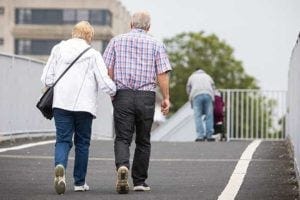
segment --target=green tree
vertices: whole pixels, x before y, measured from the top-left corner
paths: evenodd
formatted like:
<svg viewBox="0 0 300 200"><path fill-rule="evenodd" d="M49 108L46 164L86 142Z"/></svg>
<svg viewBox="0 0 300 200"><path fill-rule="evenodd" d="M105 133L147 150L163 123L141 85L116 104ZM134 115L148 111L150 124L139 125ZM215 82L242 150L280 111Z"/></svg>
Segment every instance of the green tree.
<svg viewBox="0 0 300 200"><path fill-rule="evenodd" d="M234 58L233 52L233 48L228 45L225 41L221 41L216 35L205 35L204 32L191 32L189 33L182 33L168 39L163 40L167 48L170 61L173 68L170 79L170 88L172 105L171 112L177 111L188 99L185 88L189 76L198 68L200 68L207 72L214 80L217 88L222 89L233 89L237 88L242 89L258 89L258 87L255 78L247 75L242 65L242 62Z"/></svg>

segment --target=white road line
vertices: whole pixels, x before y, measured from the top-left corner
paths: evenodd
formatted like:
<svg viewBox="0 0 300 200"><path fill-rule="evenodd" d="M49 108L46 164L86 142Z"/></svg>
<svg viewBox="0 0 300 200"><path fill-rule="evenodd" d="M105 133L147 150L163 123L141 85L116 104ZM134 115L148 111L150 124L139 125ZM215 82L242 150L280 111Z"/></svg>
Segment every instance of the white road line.
<svg viewBox="0 0 300 200"><path fill-rule="evenodd" d="M33 143L25 144L13 147L5 148L0 148L0 153L13 150L18 150L27 148L37 146L48 144L54 143L56 141L54 140L49 140L51 141L46 141Z"/></svg>
<svg viewBox="0 0 300 200"><path fill-rule="evenodd" d="M151 162L236 162L241 160L239 159L185 159L177 158L171 159L157 158L153 158L155 159L150 159ZM5 158L24 159L52 159L55 157L53 156L49 156L29 155L16 155L4 154L0 154L0 158ZM103 158L97 157L89 157L89 160L92 161L114 161L114 158L107 158L101 157ZM253 159L250 161L261 162L278 162L279 160L277 159ZM290 162L287 160L280 160L281 163L282 162ZM70 160L74 160L74 157L69 157ZM248 161L248 158L247 160L244 161Z"/></svg>
<svg viewBox="0 0 300 200"><path fill-rule="evenodd" d="M155 159L150 159L151 162L235 162L240 161L237 159L183 159L177 158L171 159L157 158ZM0 158L4 158L23 159L43 159L45 160L49 159L51 160L55 157L51 156L47 156L31 155L14 155L4 154L0 154ZM114 161L114 158L96 157L90 157L89 160L92 161ZM250 161L260 162L277 162L280 160L276 159L253 159ZM69 157L69 160L74 160L74 157ZM286 161L282 161L282 160L279 162L289 162L288 160ZM250 160L243 160L245 161L249 161Z"/></svg>
<svg viewBox="0 0 300 200"><path fill-rule="evenodd" d="M218 200L234 200L242 184L248 168L249 164L256 149L259 145L261 142L261 140L255 140L251 143L250 143L241 156L239 161L236 166L233 172L227 185L221 194L218 198Z"/></svg>
<svg viewBox="0 0 300 200"><path fill-rule="evenodd" d="M163 159L150 159L150 161L155 162L236 162L239 160L235 159L176 159L178 158L172 159L165 159L161 158ZM6 158L25 159L53 159L53 156L48 156L30 155L1 155L0 153L0 158ZM114 161L114 158L104 158L94 157L90 157L89 160L92 161ZM69 157L69 160L74 160L74 157ZM132 162L132 159L131 160Z"/></svg>

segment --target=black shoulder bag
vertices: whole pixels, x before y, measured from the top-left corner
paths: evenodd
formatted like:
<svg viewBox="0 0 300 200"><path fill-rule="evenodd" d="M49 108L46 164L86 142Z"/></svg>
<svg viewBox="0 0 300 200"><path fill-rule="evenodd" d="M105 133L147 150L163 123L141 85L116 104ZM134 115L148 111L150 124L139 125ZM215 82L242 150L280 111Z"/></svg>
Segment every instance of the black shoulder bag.
<svg viewBox="0 0 300 200"><path fill-rule="evenodd" d="M44 117L50 120L53 118L53 109L52 111L53 99L54 87L57 83L63 76L72 66L84 53L88 51L91 47L87 47L83 52L78 55L75 59L65 70L54 83L52 86L47 89L41 97L36 105L36 107L40 110Z"/></svg>

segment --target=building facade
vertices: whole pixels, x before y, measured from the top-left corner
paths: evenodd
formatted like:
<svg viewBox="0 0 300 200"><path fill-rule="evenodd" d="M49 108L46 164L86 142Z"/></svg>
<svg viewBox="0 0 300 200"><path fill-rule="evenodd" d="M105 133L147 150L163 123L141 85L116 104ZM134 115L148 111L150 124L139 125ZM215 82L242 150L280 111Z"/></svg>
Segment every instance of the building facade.
<svg viewBox="0 0 300 200"><path fill-rule="evenodd" d="M65 1L57 0L0 0L0 52L27 56L39 59L45 60L48 56L52 47L60 41L71 37L71 32L73 27L78 21L85 20L89 21L95 29L95 34L92 46L101 52L103 52L110 39L115 35L129 31L130 16L129 12L123 7L119 1L115 0L69 0Z"/></svg>

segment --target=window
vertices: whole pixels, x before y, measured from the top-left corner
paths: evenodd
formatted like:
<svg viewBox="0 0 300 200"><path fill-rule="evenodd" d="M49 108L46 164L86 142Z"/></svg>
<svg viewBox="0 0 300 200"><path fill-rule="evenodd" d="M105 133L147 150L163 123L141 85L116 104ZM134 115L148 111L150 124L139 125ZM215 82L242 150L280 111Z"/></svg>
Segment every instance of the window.
<svg viewBox="0 0 300 200"><path fill-rule="evenodd" d="M56 40L26 40L19 39L15 40L15 54L22 55L49 55L53 46L57 44L60 41Z"/></svg>
<svg viewBox="0 0 300 200"><path fill-rule="evenodd" d="M33 9L17 8L15 14L15 20L16 24L39 24L44 25L48 24L52 25L57 24L55 25L66 24L74 24L80 21L84 20L88 21L93 25L105 25L112 26L112 13L108 10L102 9L98 10L94 9L93 10L77 9Z"/></svg>
<svg viewBox="0 0 300 200"><path fill-rule="evenodd" d="M4 45L4 39L2 38L0 38L0 45Z"/></svg>
<svg viewBox="0 0 300 200"><path fill-rule="evenodd" d="M59 40L32 40L31 49L31 54L34 55L50 55L51 51L51 50L55 44L59 43Z"/></svg>
<svg viewBox="0 0 300 200"><path fill-rule="evenodd" d="M111 14L109 10L91 10L90 13L90 19L89 17L91 24L100 25L107 25L111 26L112 22L111 24Z"/></svg>
<svg viewBox="0 0 300 200"><path fill-rule="evenodd" d="M54 9L49 10L47 9L16 9L15 16L15 20L16 24L62 24L62 10Z"/></svg>
<svg viewBox="0 0 300 200"><path fill-rule="evenodd" d="M4 11L5 11L4 7L0 7L0 15L4 15Z"/></svg>
<svg viewBox="0 0 300 200"><path fill-rule="evenodd" d="M15 13L15 20L16 24L27 24L31 23L31 10L29 9L17 9Z"/></svg>
<svg viewBox="0 0 300 200"><path fill-rule="evenodd" d="M88 21L89 19L89 11L87 10L78 10L77 13L77 20L78 22L84 20Z"/></svg>
<svg viewBox="0 0 300 200"><path fill-rule="evenodd" d="M75 24L76 22L76 10L70 9L66 9L68 10L64 10L63 13L63 23L66 24Z"/></svg>
<svg viewBox="0 0 300 200"><path fill-rule="evenodd" d="M54 9L49 10L39 9L32 9L31 12L32 12L32 16L31 23L34 24L62 24L62 10Z"/></svg>
<svg viewBox="0 0 300 200"><path fill-rule="evenodd" d="M31 46L31 41L29 40L16 40L15 43L15 54L22 55L27 55L31 54L31 50L30 52Z"/></svg>

